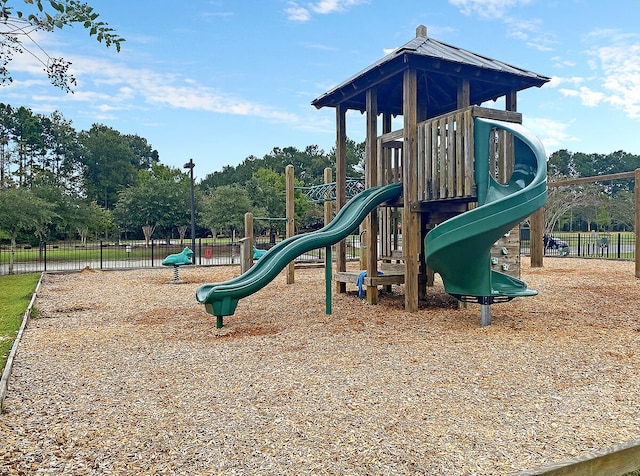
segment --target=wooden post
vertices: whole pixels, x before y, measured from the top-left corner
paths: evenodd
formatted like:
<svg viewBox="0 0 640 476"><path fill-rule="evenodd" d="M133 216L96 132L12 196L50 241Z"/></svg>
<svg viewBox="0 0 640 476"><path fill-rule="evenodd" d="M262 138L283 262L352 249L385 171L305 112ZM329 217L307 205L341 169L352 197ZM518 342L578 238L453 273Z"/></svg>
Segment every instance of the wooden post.
<svg viewBox="0 0 640 476"><path fill-rule="evenodd" d="M392 228L393 222L392 218L393 214L392 209L388 207L384 207L379 213L380 255L384 257L392 257L392 242L393 232ZM391 167L391 149L384 146L381 140L377 140L377 165L378 169L377 173L378 185L385 185L389 184L389 170ZM382 134L391 132L392 122L392 116L388 113L384 113L382 117Z"/></svg>
<svg viewBox="0 0 640 476"><path fill-rule="evenodd" d="M254 234L253 219L253 215L250 211L244 214L244 232L245 230L244 236L249 239L249 246L253 251L254 241Z"/></svg>
<svg viewBox="0 0 640 476"><path fill-rule="evenodd" d="M359 226L359 241L360 245L359 256L359 270L366 270L367 266L367 251L366 253L367 245L367 237L368 233L367 224L366 218ZM365 189L367 186L365 182Z"/></svg>
<svg viewBox="0 0 640 476"><path fill-rule="evenodd" d="M418 154L417 123L417 74L415 69L410 68L404 72L403 83L403 106L404 128L403 163L404 212L403 221L403 251L406 269L405 274L405 311L415 313L418 309L418 286L420 242L421 233L420 216L416 209L418 202L417 166Z"/></svg>
<svg viewBox="0 0 640 476"><path fill-rule="evenodd" d="M505 143L500 144L501 153L500 156L500 170L497 180L502 183L507 183L511 177L513 172L515 158L514 145L514 139L513 135L502 131L501 136L501 141ZM517 91L512 91L505 96L505 110L515 112L517 107ZM514 229L518 229L517 225Z"/></svg>
<svg viewBox="0 0 640 476"><path fill-rule="evenodd" d="M470 106L470 82L468 78L458 78L457 97L457 109L462 109Z"/></svg>
<svg viewBox="0 0 640 476"><path fill-rule="evenodd" d="M534 268L543 267L544 243L543 237L544 233L544 211L541 207L530 216L530 253L531 267Z"/></svg>
<svg viewBox="0 0 640 476"><path fill-rule="evenodd" d="M295 233L294 210L294 169L293 165L287 165L285 170L286 188L286 219L287 217L286 226L286 238L292 237ZM287 266L287 273L286 284L293 284L295 280L295 264L292 260Z"/></svg>
<svg viewBox="0 0 640 476"><path fill-rule="evenodd" d="M366 91L366 154L365 171L367 179L367 186L372 187L377 186L378 182L377 171L378 164L377 157L377 118L378 114L377 99L377 89L371 88ZM378 240L378 218L377 209L374 209L365 219L367 232L365 237L367 245L366 254L366 264L367 276L372 277L377 276ZM366 297L369 304L378 304L378 290L377 286L366 286Z"/></svg>
<svg viewBox="0 0 640 476"><path fill-rule="evenodd" d="M253 249L251 245L251 241L249 237L245 237L239 240L240 246L240 256L241 274L243 274L250 269L252 263L253 253Z"/></svg>
<svg viewBox="0 0 640 476"><path fill-rule="evenodd" d="M333 216L332 212L333 212L332 202L331 197L325 197L324 208L324 226L327 226L332 220ZM332 181L332 168L328 167L324 169L324 183L329 185Z"/></svg>
<svg viewBox="0 0 640 476"><path fill-rule="evenodd" d="M428 120L428 100L426 94L420 94L420 83L416 80L416 99L417 103L415 123L415 135L416 145L414 158L416 175L415 196L415 202L419 203L424 197L426 163L423 158L428 155L424 149L426 142L426 138L423 133L419 132L417 124ZM426 224L423 224L423 214L419 210L416 214L417 221L416 225L419 231L416 236L418 253L417 273L415 277L418 296L418 303L427 301L427 290L428 274L426 262L426 255L423 250L424 242L427 233ZM427 79L425 77L425 91L428 91Z"/></svg>
<svg viewBox="0 0 640 476"><path fill-rule="evenodd" d="M513 90L511 91L505 95L505 110L510 111L517 111L517 91Z"/></svg>
<svg viewBox="0 0 640 476"><path fill-rule="evenodd" d="M635 276L640 279L640 168L635 170L634 179L635 215L634 229L635 233Z"/></svg>
<svg viewBox="0 0 640 476"><path fill-rule="evenodd" d="M347 141L346 126L346 107L339 105L336 108L336 199L335 208L336 214L346 203L346 145ZM337 272L346 272L346 244L344 239L336 244L336 251L335 255ZM346 293L346 283L336 281L336 291L339 293Z"/></svg>

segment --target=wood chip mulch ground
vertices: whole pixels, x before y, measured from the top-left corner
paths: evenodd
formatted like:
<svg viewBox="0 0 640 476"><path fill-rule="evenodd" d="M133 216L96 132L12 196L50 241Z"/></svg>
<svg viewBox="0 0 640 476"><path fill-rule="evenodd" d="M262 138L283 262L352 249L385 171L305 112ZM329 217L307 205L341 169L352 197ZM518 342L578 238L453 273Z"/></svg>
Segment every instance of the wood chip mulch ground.
<svg viewBox="0 0 640 476"><path fill-rule="evenodd" d="M220 330L194 297L198 284L227 280L238 268L181 268L180 277L187 283L174 285L170 269L45 275L36 305L40 316L30 322L21 342L0 423L0 475L37 474L156 474L372 474L488 475L517 473L640 437L640 281L634 277L634 263L599 260L545 259L545 268L530 269L525 258L522 276L540 295L492 306L493 325L480 328L478 306L459 309L438 281L418 313L404 313L402 285L381 297L378 307L359 300L354 286L346 295L334 295L332 316L325 315L323 269L296 270L296 284L286 286L283 274L260 292L242 300L235 315L225 318L225 327Z"/></svg>

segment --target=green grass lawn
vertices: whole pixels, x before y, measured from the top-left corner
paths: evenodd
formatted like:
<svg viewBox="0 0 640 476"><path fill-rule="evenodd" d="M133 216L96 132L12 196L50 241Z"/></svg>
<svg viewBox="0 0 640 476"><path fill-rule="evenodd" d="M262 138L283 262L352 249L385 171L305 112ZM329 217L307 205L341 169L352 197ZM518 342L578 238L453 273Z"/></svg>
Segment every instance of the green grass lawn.
<svg viewBox="0 0 640 476"><path fill-rule="evenodd" d="M129 259L150 260L153 255L155 260L161 261L169 254L181 252L184 246L191 247L191 243L174 244L169 247L156 241L153 248L138 244L132 246L118 245L106 245L102 247L98 244L92 243L86 246L75 246L71 244L49 245L46 250L46 258L47 262L62 261L97 260L101 259L110 260L124 260ZM13 254L14 263L36 262L45 259L45 253L37 247L30 248L18 247ZM223 239L202 239L200 243L203 247L213 246L213 256L228 256L230 252L228 247L231 243L231 239ZM0 258L0 262L9 263L9 249L4 249L0 252L5 256Z"/></svg>
<svg viewBox="0 0 640 476"><path fill-rule="evenodd" d="M14 275L0 276L0 375L4 369L11 348L21 324L23 315L27 308L37 285L40 275L38 274L26 274L22 275Z"/></svg>

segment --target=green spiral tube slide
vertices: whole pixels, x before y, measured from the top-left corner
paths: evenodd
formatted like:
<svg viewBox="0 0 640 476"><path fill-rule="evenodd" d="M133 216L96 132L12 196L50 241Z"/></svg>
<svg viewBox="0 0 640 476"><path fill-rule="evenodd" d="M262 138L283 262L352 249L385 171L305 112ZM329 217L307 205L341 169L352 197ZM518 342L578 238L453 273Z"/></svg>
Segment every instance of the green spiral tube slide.
<svg viewBox="0 0 640 476"><path fill-rule="evenodd" d="M518 124L479 118L474 118L475 176L478 195L478 207L448 220L442 223L428 233L424 241L426 264L442 277L446 292L462 301L489 304L507 301L516 297L536 295L536 291L529 289L523 281L491 269L490 249L497 240L525 218L545 204L547 197L546 172L546 156L541 142L529 131ZM506 130L514 136L514 171L507 184L501 184L492 178L489 171L490 136L493 129Z"/></svg>

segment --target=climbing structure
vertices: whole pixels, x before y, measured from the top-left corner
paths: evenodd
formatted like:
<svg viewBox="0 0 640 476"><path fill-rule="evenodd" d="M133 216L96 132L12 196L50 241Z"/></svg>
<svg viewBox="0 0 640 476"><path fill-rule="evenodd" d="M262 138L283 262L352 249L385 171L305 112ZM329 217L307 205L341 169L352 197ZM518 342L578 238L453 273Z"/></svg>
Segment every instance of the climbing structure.
<svg viewBox="0 0 640 476"><path fill-rule="evenodd" d="M403 198L386 203L386 209L372 211L366 219L364 233L367 276L371 277L366 284L366 299L374 305L378 299L377 277L379 264L401 257L403 261L402 280L405 284L405 310L417 311L419 298L426 296L426 285L431 276L427 266L423 245L427 233L446 220L469 211L478 206L478 189L474 138L476 119L486 119L519 125L523 118L517 111L517 92L532 87L541 87L550 78L428 38L425 26L418 26L414 39L311 102L316 108L331 107L336 108L336 206L338 211L346 202L346 111L356 110L366 114L366 187L403 182ZM486 170L497 184L509 184L514 171L514 151L520 142L507 127L497 127L489 132ZM501 232L508 235L491 262L502 271L518 275L515 233ZM337 277L346 270L345 246L343 241L336 247ZM394 221L398 215L397 209L402 212L402 241L400 254ZM486 108L479 105L504 98L505 110ZM403 129L392 130L392 117L402 116ZM338 291L345 291L345 282L338 279ZM382 133L378 135L380 116Z"/></svg>

